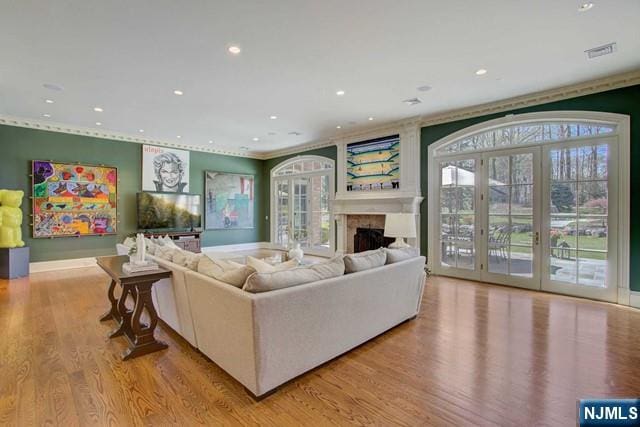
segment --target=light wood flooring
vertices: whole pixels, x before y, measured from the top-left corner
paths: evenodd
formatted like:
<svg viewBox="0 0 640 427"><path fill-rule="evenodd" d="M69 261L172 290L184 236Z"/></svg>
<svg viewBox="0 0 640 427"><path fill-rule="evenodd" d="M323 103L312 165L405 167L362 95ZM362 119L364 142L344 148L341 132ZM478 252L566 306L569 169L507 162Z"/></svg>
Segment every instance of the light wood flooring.
<svg viewBox="0 0 640 427"><path fill-rule="evenodd" d="M0 425L59 425L63 426L114 425L265 425L269 426L376 425L575 425L576 399L583 397L640 397L640 311L614 305L444 278L428 278L421 312L417 319L404 324L346 354L286 384L274 394L257 403L249 397L242 386L165 326L159 326L159 337L169 343L170 349L123 363L118 355L126 346L123 338L108 340L105 335L113 325L96 321L106 306L107 277L97 267L35 274L28 279L0 282Z"/></svg>

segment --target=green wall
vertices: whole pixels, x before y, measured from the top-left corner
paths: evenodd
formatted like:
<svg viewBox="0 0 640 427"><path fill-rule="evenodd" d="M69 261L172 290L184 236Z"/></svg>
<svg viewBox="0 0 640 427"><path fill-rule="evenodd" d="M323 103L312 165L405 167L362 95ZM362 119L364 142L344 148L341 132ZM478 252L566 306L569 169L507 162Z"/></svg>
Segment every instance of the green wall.
<svg viewBox="0 0 640 427"><path fill-rule="evenodd" d="M295 156L308 155L315 155L329 158L337 162L337 148L334 144L334 146L325 147L300 153L293 154L270 159L264 161L264 173L262 191L266 198L265 205L265 212L263 215L264 225L263 230L262 241L270 241L270 229L269 220L265 217L271 214L270 208L271 198L269 197L270 193L270 173L273 168L282 162ZM334 179L334 185L337 185L337 179Z"/></svg>
<svg viewBox="0 0 640 427"><path fill-rule="evenodd" d="M426 194L428 187L428 158L427 151L429 145L450 134L475 124L504 116L508 114L518 114L535 112L565 110L579 110L607 112L625 114L631 116L631 168L630 187L633 195L635 189L640 189L640 168L635 170L634 165L640 164L640 85L614 90L555 102L478 117L421 128L421 185L423 194ZM630 257L630 285L632 290L640 292L640 224L634 221L635 215L640 213L640 203L632 196L631 201ZM427 204L425 200L421 207L421 241L428 242L427 237L428 220L427 213ZM426 256L426 245L422 245L422 251Z"/></svg>
<svg viewBox="0 0 640 427"><path fill-rule="evenodd" d="M31 239L31 201L27 197L22 205L24 215L23 234L25 242L31 247L31 261L39 261L86 257L115 253L115 244L122 241L125 236L136 231L136 193L141 190L141 167L142 145L133 143L9 126L0 126L0 188L24 190L26 197L31 196L31 180L30 176L31 160L37 159L107 165L117 167L119 175L118 191L119 197L118 213L120 222L117 236L91 236L75 238ZM260 241L268 228L263 220L266 211L265 201L263 165L265 161L199 152L192 152L190 158L190 192L204 194L204 170L254 174L256 178L255 229L206 231L202 235L202 246L209 246Z"/></svg>

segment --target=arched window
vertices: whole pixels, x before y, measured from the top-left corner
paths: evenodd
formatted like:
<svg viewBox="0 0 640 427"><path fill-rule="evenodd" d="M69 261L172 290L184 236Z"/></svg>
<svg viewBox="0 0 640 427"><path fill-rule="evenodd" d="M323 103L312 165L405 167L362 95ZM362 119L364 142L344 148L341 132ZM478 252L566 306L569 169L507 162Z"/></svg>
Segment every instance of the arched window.
<svg viewBox="0 0 640 427"><path fill-rule="evenodd" d="M334 160L318 156L300 156L285 161L271 170L271 204L272 208L271 217L271 242L284 249L289 247L295 242L300 243L306 253L315 254L326 254L333 251L334 243L334 229L331 217L331 206L334 189Z"/></svg>

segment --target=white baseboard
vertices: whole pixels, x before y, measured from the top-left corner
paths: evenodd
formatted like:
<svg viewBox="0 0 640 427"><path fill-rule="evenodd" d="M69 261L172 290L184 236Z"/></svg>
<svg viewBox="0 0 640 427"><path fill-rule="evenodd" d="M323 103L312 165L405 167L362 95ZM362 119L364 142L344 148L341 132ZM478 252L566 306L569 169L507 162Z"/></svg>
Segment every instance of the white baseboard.
<svg viewBox="0 0 640 427"><path fill-rule="evenodd" d="M209 253L214 252L229 252L245 250L264 249L271 249L272 245L270 242L249 242L251 243L246 243L225 245L202 247L200 251Z"/></svg>
<svg viewBox="0 0 640 427"><path fill-rule="evenodd" d="M636 308L640 308L640 292L632 291L630 293L629 301L629 305Z"/></svg>
<svg viewBox="0 0 640 427"><path fill-rule="evenodd" d="M59 270L78 268L89 267L97 265L95 257L90 257L88 258L81 258L51 261L33 262L30 263L30 273L36 273Z"/></svg>

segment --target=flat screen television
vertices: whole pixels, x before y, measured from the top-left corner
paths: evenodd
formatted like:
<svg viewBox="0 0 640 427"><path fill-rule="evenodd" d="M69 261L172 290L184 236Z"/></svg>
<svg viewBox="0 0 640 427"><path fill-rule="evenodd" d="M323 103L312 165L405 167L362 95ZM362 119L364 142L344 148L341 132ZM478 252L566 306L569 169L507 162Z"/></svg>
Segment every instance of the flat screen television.
<svg viewBox="0 0 640 427"><path fill-rule="evenodd" d="M191 231L201 229L201 196L196 194L159 193L157 192L141 192L137 194L137 223L139 230L146 230L153 231L157 230L176 231Z"/></svg>

